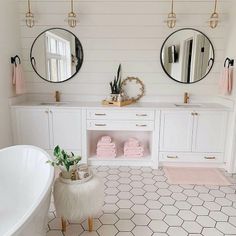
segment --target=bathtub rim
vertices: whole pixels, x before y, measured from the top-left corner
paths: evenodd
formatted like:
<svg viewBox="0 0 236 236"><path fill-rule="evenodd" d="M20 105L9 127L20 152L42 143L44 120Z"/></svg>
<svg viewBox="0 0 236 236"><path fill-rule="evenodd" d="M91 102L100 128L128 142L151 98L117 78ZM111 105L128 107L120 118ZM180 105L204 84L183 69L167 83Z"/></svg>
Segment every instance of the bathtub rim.
<svg viewBox="0 0 236 236"><path fill-rule="evenodd" d="M10 236L12 235L22 228L27 222L43 201L47 196L48 193L50 193L54 178L54 168L48 164L50 169L50 174L47 182L44 189L37 199L37 201L28 209L20 220L8 231L3 235L5 236ZM39 151L43 154L49 159L47 160L52 160L52 157L44 150L38 147L31 145L14 145L16 146L11 146L0 150L0 154L5 151L10 150L16 148L18 149L23 148L33 149Z"/></svg>

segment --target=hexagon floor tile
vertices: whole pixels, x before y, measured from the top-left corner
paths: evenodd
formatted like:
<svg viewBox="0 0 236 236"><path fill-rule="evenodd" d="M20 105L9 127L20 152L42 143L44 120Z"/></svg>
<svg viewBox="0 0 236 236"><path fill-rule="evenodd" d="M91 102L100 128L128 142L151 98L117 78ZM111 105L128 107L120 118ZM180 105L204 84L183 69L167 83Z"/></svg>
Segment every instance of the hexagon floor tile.
<svg viewBox="0 0 236 236"><path fill-rule="evenodd" d="M47 236L221 236L236 235L236 176L225 173L226 177L230 178L233 183L231 186L211 186L189 185L170 185L162 169L154 170L148 167L117 167L100 166L96 167L92 167L96 174L104 178L105 188L105 201L102 211L94 218L94 232L88 232L87 220L83 220L79 223L74 222L68 225L65 233L61 233L61 219L56 217L55 207L52 199L48 216L48 229Z"/></svg>

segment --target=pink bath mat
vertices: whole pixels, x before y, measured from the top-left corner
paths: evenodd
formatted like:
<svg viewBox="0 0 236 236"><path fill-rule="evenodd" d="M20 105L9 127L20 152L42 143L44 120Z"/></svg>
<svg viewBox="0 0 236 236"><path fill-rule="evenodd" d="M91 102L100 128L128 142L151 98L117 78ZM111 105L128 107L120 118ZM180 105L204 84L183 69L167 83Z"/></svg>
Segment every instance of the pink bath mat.
<svg viewBox="0 0 236 236"><path fill-rule="evenodd" d="M220 170L213 168L193 168L185 167L181 168L177 167L164 167L164 171L169 183L172 184L183 184L204 185L211 185L222 186L231 185L231 184L227 178L223 175Z"/></svg>

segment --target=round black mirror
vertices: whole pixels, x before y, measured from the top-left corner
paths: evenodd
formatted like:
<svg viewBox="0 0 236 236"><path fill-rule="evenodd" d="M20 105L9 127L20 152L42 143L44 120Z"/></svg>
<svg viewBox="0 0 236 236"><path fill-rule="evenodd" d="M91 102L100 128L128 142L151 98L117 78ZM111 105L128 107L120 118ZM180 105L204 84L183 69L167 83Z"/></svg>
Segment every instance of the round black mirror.
<svg viewBox="0 0 236 236"><path fill-rule="evenodd" d="M161 49L160 58L162 67L166 74L172 79L178 82L186 84L196 83L206 77L211 70L215 61L215 57L214 48L210 40L206 35L199 31L194 29L189 28L185 28L177 31L168 36L164 42Z"/></svg>
<svg viewBox="0 0 236 236"><path fill-rule="evenodd" d="M38 35L34 41L31 48L30 57L31 64L35 72L43 79L49 82L56 83L60 83L66 81L70 79L78 73L82 65L83 61L83 49L81 43L77 37L71 32L67 30L60 28L53 28L45 31Z"/></svg>

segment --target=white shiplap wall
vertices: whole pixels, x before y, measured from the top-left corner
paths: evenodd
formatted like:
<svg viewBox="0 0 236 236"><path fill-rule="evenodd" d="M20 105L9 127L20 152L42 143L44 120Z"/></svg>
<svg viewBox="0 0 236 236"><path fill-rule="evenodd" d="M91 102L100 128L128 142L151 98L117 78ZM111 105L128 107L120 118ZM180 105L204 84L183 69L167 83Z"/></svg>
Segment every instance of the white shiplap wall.
<svg viewBox="0 0 236 236"><path fill-rule="evenodd" d="M74 29L68 28L65 19L70 7L69 0L32 0L32 7L37 19L36 27L30 29L26 27L23 20L26 9L26 0L18 0L19 10L22 19L21 26L22 50L23 55L25 72L27 80L27 89L28 93L51 93L58 89L65 94L94 95L107 95L109 92L108 82L112 80L115 74L119 63L122 63L124 77L128 76L136 76L143 80L146 86L146 95L178 95L186 91L196 95L218 95L218 79L220 75L224 54L226 40L228 29L227 25L228 17L228 12L230 8L230 0L223 0L219 1L219 11L221 14L221 22L218 28L213 30L209 28L207 22L213 7L213 0L175 0L175 9L178 19L176 30L185 27L192 27L202 31L208 35L212 41L215 48L216 56L216 62L210 75L202 81L193 85L185 85L179 84L169 79L162 70L159 59L160 49L163 41L170 33L174 31L167 28L164 22L170 9L170 0L87 0L75 1L75 9L79 14L80 24ZM62 84L50 84L40 79L33 71L29 62L29 54L31 45L35 37L44 30L52 27L62 27L70 30L77 35L83 45L85 57L84 63L79 73L71 80Z"/></svg>

